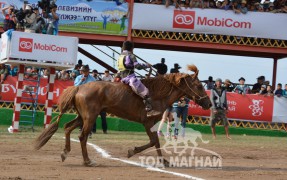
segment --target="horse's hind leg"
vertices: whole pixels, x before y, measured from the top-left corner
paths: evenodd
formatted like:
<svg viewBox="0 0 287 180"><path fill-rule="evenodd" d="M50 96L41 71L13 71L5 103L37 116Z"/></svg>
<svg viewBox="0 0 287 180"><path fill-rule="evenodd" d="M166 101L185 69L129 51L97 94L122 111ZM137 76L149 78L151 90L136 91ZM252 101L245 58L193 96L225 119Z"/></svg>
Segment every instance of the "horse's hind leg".
<svg viewBox="0 0 287 180"><path fill-rule="evenodd" d="M63 162L64 162L68 154L71 150L70 141L70 135L73 130L82 124L82 118L78 115L75 119L71 121L66 124L65 125L64 130L65 128L65 148L62 153L61 155L62 161Z"/></svg>
<svg viewBox="0 0 287 180"><path fill-rule="evenodd" d="M89 166L96 166L96 163L93 161L89 159L87 149L87 141L89 133L90 133L93 126L95 120L98 115L93 113L94 114L89 114L88 117L83 117L83 126L82 131L79 137L80 142L81 144L82 152L84 163L84 165Z"/></svg>

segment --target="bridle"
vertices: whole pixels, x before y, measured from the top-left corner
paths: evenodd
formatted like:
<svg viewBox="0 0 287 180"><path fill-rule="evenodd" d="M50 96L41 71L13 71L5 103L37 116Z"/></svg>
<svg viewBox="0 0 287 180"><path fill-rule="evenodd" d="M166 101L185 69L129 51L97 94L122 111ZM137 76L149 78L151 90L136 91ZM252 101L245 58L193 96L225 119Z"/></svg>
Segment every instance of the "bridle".
<svg viewBox="0 0 287 180"><path fill-rule="evenodd" d="M203 97L199 95L193 90L191 88L188 84L184 76L185 85L186 84L188 88L188 89L192 91L198 98L197 100L195 96L193 96L193 98L194 100L201 101L202 99L209 98L207 95L203 96Z"/></svg>

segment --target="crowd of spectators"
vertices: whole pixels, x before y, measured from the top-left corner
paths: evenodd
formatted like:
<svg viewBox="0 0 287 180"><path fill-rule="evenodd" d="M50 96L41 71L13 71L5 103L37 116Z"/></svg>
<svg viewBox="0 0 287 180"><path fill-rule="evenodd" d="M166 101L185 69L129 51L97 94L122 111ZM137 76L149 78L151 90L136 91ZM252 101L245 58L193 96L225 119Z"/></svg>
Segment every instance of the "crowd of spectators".
<svg viewBox="0 0 287 180"><path fill-rule="evenodd" d="M256 83L252 85L245 84L245 78L241 77L240 79L239 77L238 83L234 83L232 82L228 79L225 80L222 86L225 87L226 91L229 92L233 92L244 95L249 94L255 94L260 95L269 96L286 97L287 99L287 84L285 84L285 89L282 89L282 84L278 82L276 89L274 90L271 85L269 81L265 81L265 76L259 76L257 79L257 83ZM209 76L208 80L202 81L207 90L210 90L214 88L215 82L212 77L213 76Z"/></svg>
<svg viewBox="0 0 287 180"><path fill-rule="evenodd" d="M168 7L171 5L175 6L177 8L205 8L216 9L231 10L235 12L236 13L240 13L245 14L249 11L256 12L264 12L283 13L287 13L287 1L285 0L274 0L276 1L272 2L269 0L262 1L256 0L179 0L135 0L136 3L158 4L162 4Z"/></svg>

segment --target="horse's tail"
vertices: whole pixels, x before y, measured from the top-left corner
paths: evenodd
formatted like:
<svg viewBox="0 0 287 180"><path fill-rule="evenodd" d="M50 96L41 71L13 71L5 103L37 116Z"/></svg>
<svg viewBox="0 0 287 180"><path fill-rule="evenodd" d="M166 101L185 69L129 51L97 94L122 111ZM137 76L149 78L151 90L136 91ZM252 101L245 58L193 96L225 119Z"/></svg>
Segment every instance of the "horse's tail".
<svg viewBox="0 0 287 180"><path fill-rule="evenodd" d="M57 119L54 123L50 124L48 128L44 129L44 130L41 134L36 140L34 144L34 149L37 150L38 150L46 144L52 136L58 129L60 119L63 114L61 114L57 116L54 118L58 118Z"/></svg>
<svg viewBox="0 0 287 180"><path fill-rule="evenodd" d="M64 92L63 92L59 98L58 105L59 110L62 114L66 112L66 111L72 107L73 107L74 103L75 96L77 93L79 89L79 87L75 86L67 88Z"/></svg>
<svg viewBox="0 0 287 180"><path fill-rule="evenodd" d="M73 106L75 96L78 91L78 87L71 87L64 91L60 97L58 102L58 106L60 111L60 113L58 117L54 117L58 119L54 122L55 123L50 124L48 128L46 128L36 140L34 146L35 149L38 150L46 144L53 135L58 129L61 116L70 108Z"/></svg>

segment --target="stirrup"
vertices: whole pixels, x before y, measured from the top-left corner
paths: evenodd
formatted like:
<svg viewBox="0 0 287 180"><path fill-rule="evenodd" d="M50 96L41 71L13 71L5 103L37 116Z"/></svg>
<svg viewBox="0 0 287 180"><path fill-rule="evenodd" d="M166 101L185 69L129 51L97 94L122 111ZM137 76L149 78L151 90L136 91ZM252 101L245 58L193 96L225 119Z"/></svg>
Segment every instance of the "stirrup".
<svg viewBox="0 0 287 180"><path fill-rule="evenodd" d="M147 112L147 117L157 116L161 114L161 112L153 110L151 110Z"/></svg>

